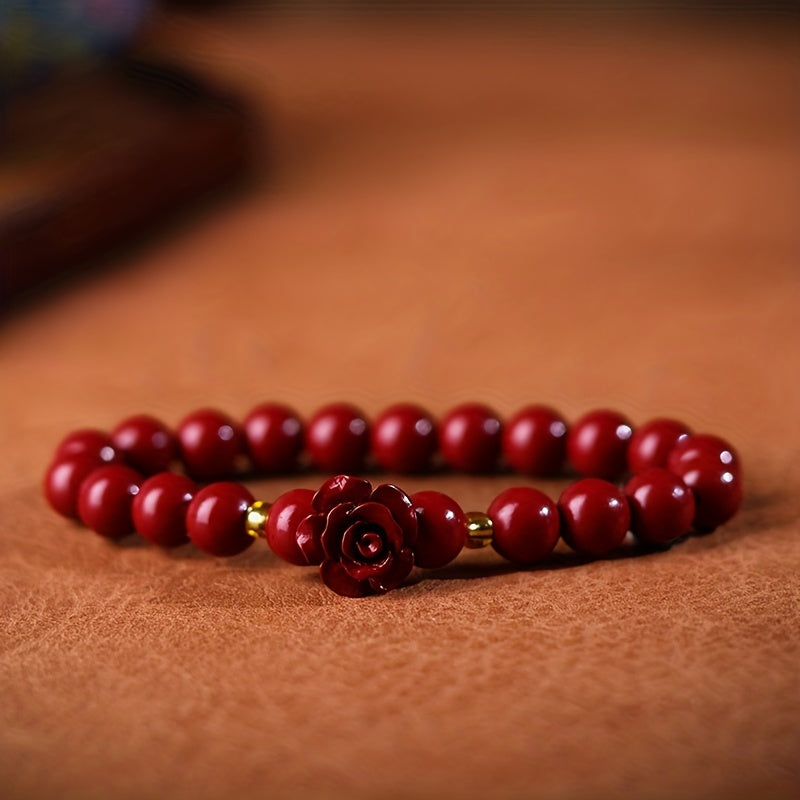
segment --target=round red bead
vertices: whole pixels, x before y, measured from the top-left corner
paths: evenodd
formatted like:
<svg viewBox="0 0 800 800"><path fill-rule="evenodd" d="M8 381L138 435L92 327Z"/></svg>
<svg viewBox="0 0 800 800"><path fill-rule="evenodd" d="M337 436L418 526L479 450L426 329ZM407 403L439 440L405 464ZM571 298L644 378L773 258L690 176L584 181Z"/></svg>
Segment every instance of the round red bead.
<svg viewBox="0 0 800 800"><path fill-rule="evenodd" d="M307 516L316 513L312 503L314 491L307 489L295 489L280 495L270 507L266 528L266 537L269 547L277 556L290 563L299 566L315 565L321 563L323 554L320 548L319 557L309 561L297 545L296 534L299 523Z"/></svg>
<svg viewBox="0 0 800 800"><path fill-rule="evenodd" d="M656 467L662 468L667 466L667 459L671 451L680 440L690 434L689 428L682 423L671 419L655 419L636 429L631 437L627 453L628 468L630 472L637 473L649 468Z"/></svg>
<svg viewBox="0 0 800 800"><path fill-rule="evenodd" d="M469 473L491 472L495 467L500 453L502 429L502 424L495 412L482 404L464 404L450 411L441 423L440 430L440 448L445 461L453 469Z"/></svg>
<svg viewBox="0 0 800 800"><path fill-rule="evenodd" d="M418 537L414 547L414 559L417 566L430 569L442 567L454 559L465 546L467 534L467 518L460 506L451 497L436 491L422 491L412 495L410 499L415 509L418 525Z"/></svg>
<svg viewBox="0 0 800 800"><path fill-rule="evenodd" d="M367 420L360 410L350 404L338 403L329 405L319 410L309 422L306 437L306 446L311 459L317 470L330 473L356 473L362 471L369 444L369 430Z"/></svg>
<svg viewBox="0 0 800 800"><path fill-rule="evenodd" d="M121 460L121 456L115 451L111 438L105 432L94 429L81 429L71 433L61 442L56 450L55 459L60 460L73 456L84 455L92 457L101 462L110 463Z"/></svg>
<svg viewBox="0 0 800 800"><path fill-rule="evenodd" d="M177 445L174 434L160 421L148 415L137 415L123 421L111 432L111 440L115 449L122 454L128 464L142 473L150 475L167 470L177 453Z"/></svg>
<svg viewBox="0 0 800 800"><path fill-rule="evenodd" d="M186 527L189 538L200 549L209 554L222 557L233 556L243 551L253 543L254 539L246 531L246 510L254 501L252 494L244 487L239 484L231 482L217 482L209 485L197 492L189 504L186 514Z"/></svg>
<svg viewBox="0 0 800 800"><path fill-rule="evenodd" d="M103 463L95 456L83 454L59 459L52 463L45 474L43 483L44 493L48 502L55 511L64 516L74 518L78 517L77 503L80 487L83 480Z"/></svg>
<svg viewBox="0 0 800 800"><path fill-rule="evenodd" d="M705 465L726 470L737 475L741 475L741 463L738 453L730 444L720 437L708 434L693 434L678 441L669 453L666 467L677 474L681 474L691 467Z"/></svg>
<svg viewBox="0 0 800 800"><path fill-rule="evenodd" d="M616 479L624 473L626 468L626 453L633 430L630 421L624 416L616 412L604 410L598 410L586 414L571 427L567 439L567 454L569 462L579 474L611 480Z"/></svg>
<svg viewBox="0 0 800 800"><path fill-rule="evenodd" d="M710 532L729 520L740 508L743 498L741 477L723 466L693 461L678 474L693 493L696 507L693 525L698 532Z"/></svg>
<svg viewBox="0 0 800 800"><path fill-rule="evenodd" d="M495 498L487 511L492 523L493 536L492 541L494 549L501 555L512 562L522 564L532 564L541 560L553 550L559 538L560 519L557 507L543 492L527 487L507 489Z"/></svg>
<svg viewBox="0 0 800 800"><path fill-rule="evenodd" d="M297 414L285 405L266 403L253 408L245 419L243 426L248 452L255 468L261 472L268 474L291 473L296 467L298 458L303 446L303 425Z"/></svg>
<svg viewBox="0 0 800 800"><path fill-rule="evenodd" d="M82 482L78 496L78 511L80 519L91 529L104 537L116 539L133 532L134 528L131 513L132 502L143 480L142 475L129 467L119 464L109 464L93 470Z"/></svg>
<svg viewBox="0 0 800 800"><path fill-rule="evenodd" d="M680 478L664 468L649 468L632 477L625 487L625 494L628 500L631 514L631 530L639 540L647 544L660 545L667 544L687 534L690 530L695 512L695 500L692 492Z"/></svg>
<svg viewBox="0 0 800 800"><path fill-rule="evenodd" d="M558 502L561 519L561 534L566 543L577 552L597 557L605 556L622 543L630 526L630 512L625 495L610 482L594 478L587 478L574 483L563 491Z"/></svg>
<svg viewBox="0 0 800 800"><path fill-rule="evenodd" d="M386 470L409 474L425 472L429 467L437 445L436 427L432 417L423 409L413 404L397 404L385 410L377 419L372 430L372 452L377 463Z"/></svg>
<svg viewBox="0 0 800 800"><path fill-rule="evenodd" d="M521 473L546 476L558 474L562 469L565 457L567 426L563 419L553 410L544 406L533 405L522 409L507 422L503 429L502 448L505 459L512 468Z"/></svg>
<svg viewBox="0 0 800 800"><path fill-rule="evenodd" d="M211 480L235 473L236 462L243 450L243 438L239 426L227 415L215 410L205 409L191 413L178 426L178 437L181 457L188 474L199 480Z"/></svg>
<svg viewBox="0 0 800 800"><path fill-rule="evenodd" d="M153 476L144 481L132 503L132 517L135 529L144 539L162 547L176 547L188 541L186 526L186 514L188 506L197 488L196 484L184 476L172 473L165 472Z"/></svg>

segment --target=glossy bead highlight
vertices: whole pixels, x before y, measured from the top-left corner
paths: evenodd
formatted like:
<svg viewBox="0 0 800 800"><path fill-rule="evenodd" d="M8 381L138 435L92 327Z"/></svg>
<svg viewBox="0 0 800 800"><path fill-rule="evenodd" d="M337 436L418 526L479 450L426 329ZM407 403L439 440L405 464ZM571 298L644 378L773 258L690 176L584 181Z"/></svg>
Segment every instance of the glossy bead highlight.
<svg viewBox="0 0 800 800"><path fill-rule="evenodd" d="M43 489L46 500L55 511L63 516L71 518L78 518L78 511L77 507L79 490L82 482L89 474L103 464L96 456L83 454L74 456L62 457L52 463L46 472L43 481Z"/></svg>
<svg viewBox="0 0 800 800"><path fill-rule="evenodd" d="M412 404L397 404L385 410L376 420L372 432L372 452L377 463L385 470L407 474L421 473L428 470L437 445L437 433L435 424L432 418L424 409Z"/></svg>
<svg viewBox="0 0 800 800"><path fill-rule="evenodd" d="M56 449L55 460L59 460L79 455L92 457L101 462L108 463L119 462L122 456L116 452L110 437L103 431L95 429L82 429L74 431L64 438Z"/></svg>
<svg viewBox="0 0 800 800"><path fill-rule="evenodd" d="M202 409L194 412L183 419L177 430L181 458L188 474L196 480L213 480L235 474L237 458L243 453L243 438L240 427L227 415L214 409Z"/></svg>
<svg viewBox="0 0 800 800"><path fill-rule="evenodd" d="M693 526L698 532L709 533L729 520L740 508L743 498L742 482L740 476L721 466L705 463L693 462L679 474L683 481L693 492L696 506Z"/></svg>
<svg viewBox="0 0 800 800"><path fill-rule="evenodd" d="M596 410L585 415L572 426L567 437L567 455L569 462L576 472L584 476L615 480L624 474L627 464L627 451L633 432L632 423L623 415L609 410Z"/></svg>
<svg viewBox="0 0 800 800"><path fill-rule="evenodd" d="M308 559L300 549L296 539L297 527L303 519L316 513L312 503L315 492L309 489L294 489L279 496L271 506L266 527L266 539L271 550L280 558L292 564L299 566L318 565L323 561L323 555L321 548Z"/></svg>
<svg viewBox="0 0 800 800"><path fill-rule="evenodd" d="M631 513L631 530L641 542L653 545L666 545L689 533L695 513L695 502L693 493L679 477L664 468L649 468L631 478L626 485L624 491L628 501Z"/></svg>
<svg viewBox="0 0 800 800"><path fill-rule="evenodd" d="M247 509L254 501L252 494L243 486L230 482L217 482L209 485L197 492L188 507L186 515L186 527L188 536L197 547L205 552L218 557L226 557L235 555L247 549L255 540L247 532L245 524Z"/></svg>
<svg viewBox="0 0 800 800"><path fill-rule="evenodd" d="M533 405L522 409L507 422L503 429L502 444L503 454L510 467L519 473L544 476L557 475L562 471L566 453L566 438L568 429L566 423L557 412L545 406Z"/></svg>
<svg viewBox="0 0 800 800"><path fill-rule="evenodd" d="M365 416L357 407L344 403L336 403L322 408L310 420L306 434L306 448L314 466L319 471L331 473L357 473L362 472L369 445L369 427Z"/></svg>
<svg viewBox="0 0 800 800"><path fill-rule="evenodd" d="M631 438L627 453L628 470L634 474L653 467L661 468L666 467L669 454L679 441L691 433L688 427L681 422L669 419L655 419L636 429Z"/></svg>
<svg viewBox="0 0 800 800"><path fill-rule="evenodd" d="M289 474L297 468L297 460L303 447L304 435L303 426L299 417L292 409L280 404L264 403L252 409L244 420L243 427L248 453L255 468L265 474Z"/></svg>
<svg viewBox="0 0 800 800"><path fill-rule="evenodd" d="M509 488L498 495L489 507L488 514L492 521L493 531L492 545L500 555L512 562L525 565L538 563L554 549L559 537L560 523L558 508L544 493L529 487Z"/></svg>
<svg viewBox="0 0 800 800"><path fill-rule="evenodd" d="M501 448L502 425L498 415L492 410L483 404L465 404L452 409L442 421L440 428L440 447L442 455L451 469L475 474L491 472L496 466Z"/></svg>
<svg viewBox="0 0 800 800"><path fill-rule="evenodd" d="M80 518L85 525L102 536L113 539L117 539L134 532L131 510L133 500L143 480L143 476L131 468L120 464L109 464L93 470L83 481L79 491L77 508Z"/></svg>
<svg viewBox="0 0 800 800"><path fill-rule="evenodd" d="M558 502L561 519L561 537L576 552L595 557L604 557L621 545L630 526L630 512L626 497L616 486L604 480L593 478L587 478L576 482L563 491Z"/></svg>
<svg viewBox="0 0 800 800"><path fill-rule="evenodd" d="M693 434L678 441L668 455L667 468L679 475L691 468L707 465L716 469L721 468L736 475L741 475L741 460L735 448L722 438L708 434Z"/></svg>
<svg viewBox="0 0 800 800"><path fill-rule="evenodd" d="M132 517L135 529L142 537L154 544L167 549L189 542L186 527L186 513L190 502L198 488L194 482L184 476L166 472L148 478L141 486L132 503Z"/></svg>
<svg viewBox="0 0 800 800"><path fill-rule="evenodd" d="M430 569L442 567L451 562L465 546L467 534L467 518L460 506L450 497L438 491L422 491L410 496L417 516L418 536L414 548L414 559L417 566Z"/></svg>
<svg viewBox="0 0 800 800"><path fill-rule="evenodd" d="M126 463L145 475L152 475L169 469L170 465L177 455L177 442L175 436L162 422L148 415L136 415L123 421L111 432L111 440L115 450L122 455Z"/></svg>

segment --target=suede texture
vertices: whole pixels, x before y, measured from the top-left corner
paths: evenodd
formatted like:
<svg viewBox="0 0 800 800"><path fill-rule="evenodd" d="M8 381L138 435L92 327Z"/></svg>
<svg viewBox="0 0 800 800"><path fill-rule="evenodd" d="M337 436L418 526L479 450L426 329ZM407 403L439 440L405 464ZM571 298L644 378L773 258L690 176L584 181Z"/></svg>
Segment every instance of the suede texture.
<svg viewBox="0 0 800 800"><path fill-rule="evenodd" d="M380 798L793 797L800 791L799 393L798 138L796 40L778 26L543 22L522 26L313 25L212 11L198 18L161 17L150 32L150 51L172 54L239 92L264 113L262 179L234 198L114 259L115 269L93 274L5 319L0 336L0 793L5 798ZM194 407L216 406L240 417L265 398L283 400L307 415L325 402L347 398L373 416L391 401L414 399L439 416L455 403L478 398L507 416L528 401L550 402L571 419L596 406L620 409L636 422L667 415L730 439L742 453L747 494L741 514L721 529L663 552L583 562L564 548L536 569L515 570L490 550L469 553L383 597L353 600L329 593L315 573L278 562L261 541L235 559L215 560L186 547L167 554L132 538L114 545L52 514L41 499L40 479L58 439L76 426L110 427L129 414L148 411L173 424ZM536 484L555 497L567 482L441 475L397 480L405 489L440 488L469 509L485 509L502 487ZM247 483L266 501L291 486L318 486L322 475Z"/></svg>

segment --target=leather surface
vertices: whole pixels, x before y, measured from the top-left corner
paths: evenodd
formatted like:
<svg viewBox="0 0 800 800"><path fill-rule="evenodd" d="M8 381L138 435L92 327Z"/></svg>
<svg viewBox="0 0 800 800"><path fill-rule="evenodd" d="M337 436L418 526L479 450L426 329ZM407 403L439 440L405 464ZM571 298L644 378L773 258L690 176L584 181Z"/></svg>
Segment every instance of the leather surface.
<svg viewBox="0 0 800 800"><path fill-rule="evenodd" d="M797 47L787 33L766 27L540 24L524 30L328 28L211 15L191 22L169 17L153 33L152 48L177 52L269 110L271 179L205 217L120 258L118 269L85 280L5 321L0 346L0 786L4 798L423 797L792 797L800 790L799 586L798 253ZM745 509L725 528L659 554L582 563L563 550L538 569L517 571L491 552L475 552L384 597L358 601L334 596L312 574L278 562L261 542L237 558L215 561L186 548L167 554L133 540L113 545L53 515L40 500L39 480L57 440L74 426L110 426L129 413L149 411L172 423L197 406L215 405L239 415L268 397L282 399L307 414L326 401L349 398L373 414L395 399L415 399L440 414L457 401L480 398L507 415L529 400L550 402L571 418L595 406L618 408L639 422L665 414L731 439L741 451L747 480ZM477 510L514 479L437 477L398 481L405 489L440 488ZM251 482L263 499L319 478ZM540 484L554 496L563 483Z"/></svg>

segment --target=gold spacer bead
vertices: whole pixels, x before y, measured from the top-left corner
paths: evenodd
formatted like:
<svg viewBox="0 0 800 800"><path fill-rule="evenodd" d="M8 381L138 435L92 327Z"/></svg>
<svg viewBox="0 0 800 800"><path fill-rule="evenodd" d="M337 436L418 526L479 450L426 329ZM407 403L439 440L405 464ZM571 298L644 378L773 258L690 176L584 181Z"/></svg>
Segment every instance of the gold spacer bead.
<svg viewBox="0 0 800 800"><path fill-rule="evenodd" d="M492 522L488 515L482 512L467 512L467 532L466 547L470 549L476 549L483 548L491 544L492 540L493 530Z"/></svg>
<svg viewBox="0 0 800 800"><path fill-rule="evenodd" d="M269 515L271 504L263 501L257 501L247 508L246 515L246 532L254 538L264 538L266 525Z"/></svg>

